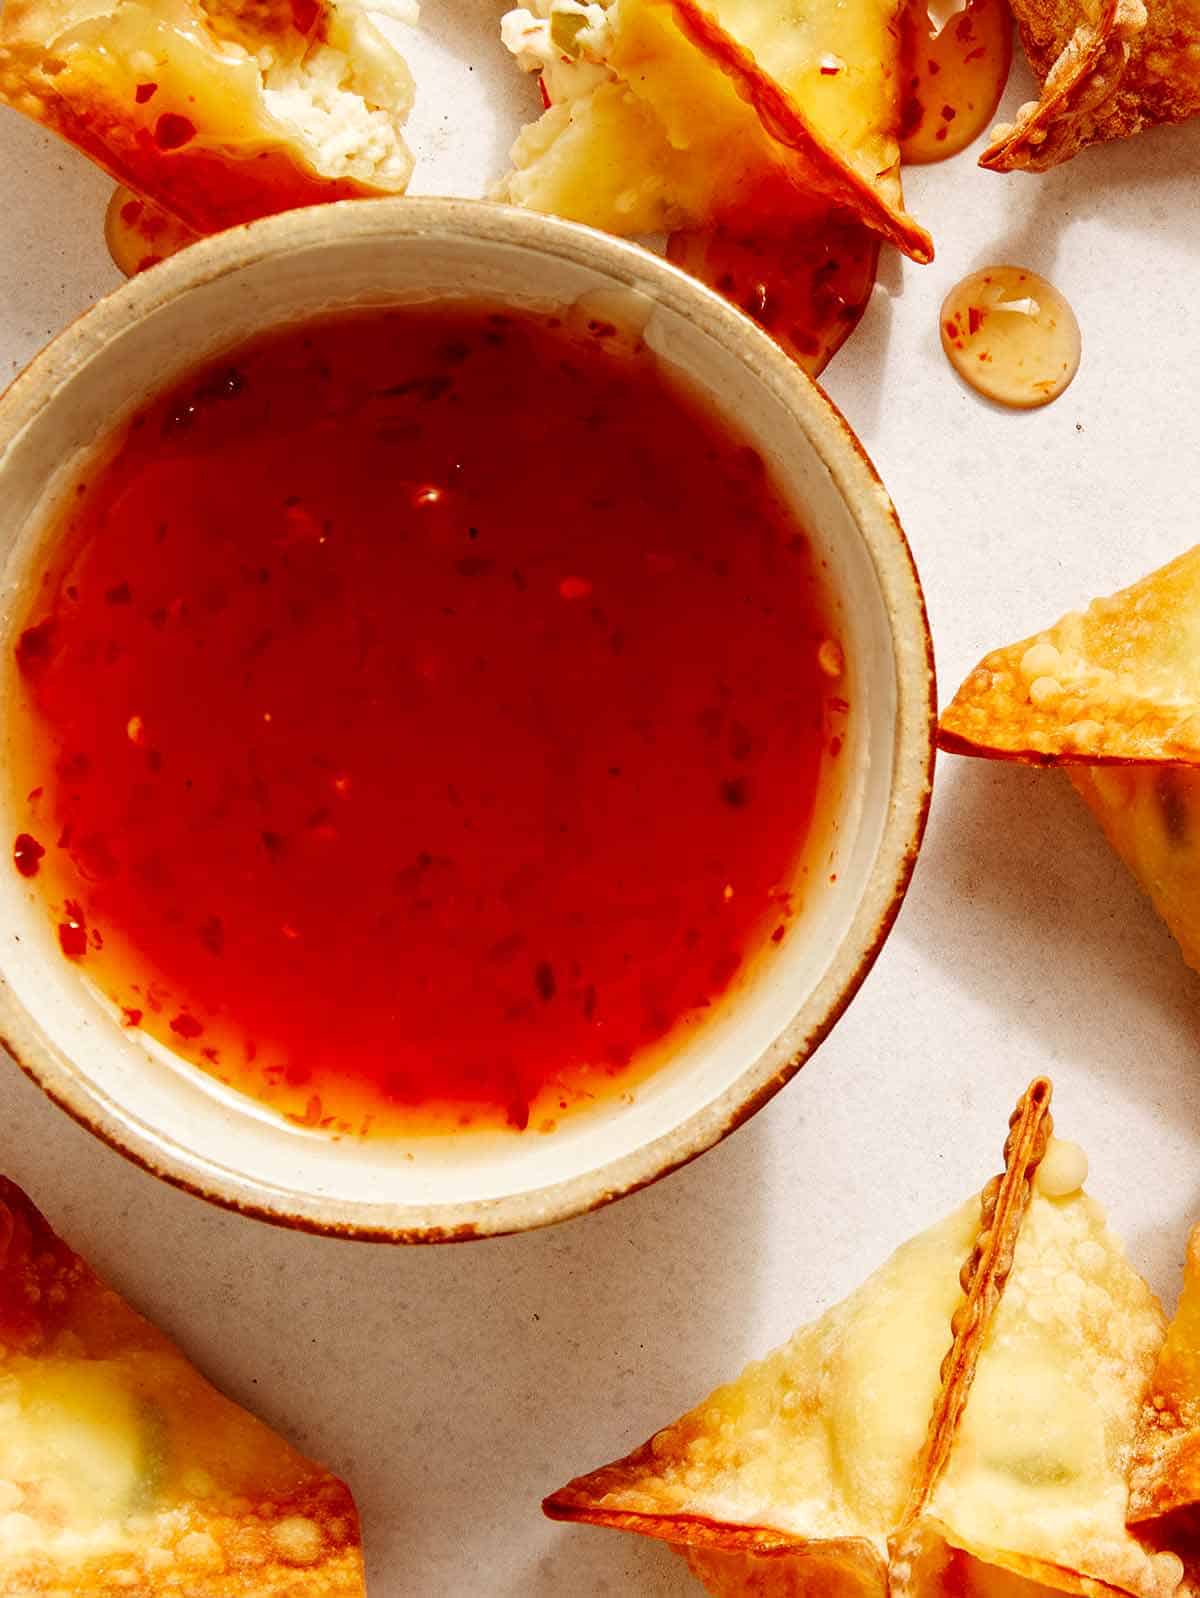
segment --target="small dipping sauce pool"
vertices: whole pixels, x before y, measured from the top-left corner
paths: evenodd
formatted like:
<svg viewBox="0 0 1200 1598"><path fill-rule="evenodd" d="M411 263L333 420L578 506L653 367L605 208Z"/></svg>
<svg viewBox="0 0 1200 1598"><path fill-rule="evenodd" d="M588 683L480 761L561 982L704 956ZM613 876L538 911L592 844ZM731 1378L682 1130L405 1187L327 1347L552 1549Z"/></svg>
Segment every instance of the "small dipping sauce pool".
<svg viewBox="0 0 1200 1598"><path fill-rule="evenodd" d="M47 535L40 579L14 632L12 702L13 864L42 898L62 952L136 1029L299 1124L347 1134L494 1126L550 1131L578 1105L630 1090L786 939L803 906L807 848L848 710L843 649L813 549L758 452L636 339L600 316L551 316L460 304L337 313L242 345L140 410L77 484Z"/></svg>

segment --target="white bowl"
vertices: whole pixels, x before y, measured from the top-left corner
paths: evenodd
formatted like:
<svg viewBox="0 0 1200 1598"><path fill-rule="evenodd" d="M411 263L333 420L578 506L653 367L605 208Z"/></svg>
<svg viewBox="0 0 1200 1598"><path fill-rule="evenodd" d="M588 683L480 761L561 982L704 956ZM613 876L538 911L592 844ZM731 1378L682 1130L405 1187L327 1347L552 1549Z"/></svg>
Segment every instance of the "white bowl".
<svg viewBox="0 0 1200 1598"><path fill-rule="evenodd" d="M478 201L407 200L350 203L278 216L195 246L115 292L60 335L0 399L0 491L5 569L0 637L8 648L49 510L103 439L144 400L225 349L268 326L342 306L468 297L517 306L560 308L595 290L634 290L653 302L645 337L659 354L714 397L770 462L827 564L851 675L851 713L827 858L792 934L692 1040L623 1102L574 1114L552 1134L496 1132L435 1139L342 1141L291 1125L120 1026L112 1010L59 954L46 910L15 869L0 872L0 1033L14 1057L54 1100L103 1139L158 1175L204 1197L278 1223L367 1238L428 1242L508 1232L559 1220L629 1192L701 1153L746 1118L790 1078L835 1023L869 968L899 908L919 845L930 793L934 697L931 647L919 582L893 507L856 438L829 400L766 336L716 295L643 249L571 224Z"/></svg>

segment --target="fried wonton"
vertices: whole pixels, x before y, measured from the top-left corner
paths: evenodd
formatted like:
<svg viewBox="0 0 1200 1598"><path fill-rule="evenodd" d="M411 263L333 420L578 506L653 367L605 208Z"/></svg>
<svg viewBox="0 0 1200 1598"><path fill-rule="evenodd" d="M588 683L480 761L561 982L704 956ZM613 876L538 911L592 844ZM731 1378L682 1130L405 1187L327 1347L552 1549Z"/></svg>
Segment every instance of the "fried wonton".
<svg viewBox="0 0 1200 1598"><path fill-rule="evenodd" d="M547 112L521 134L513 150L514 169L502 186L501 198L628 235L730 223L748 214L777 218L810 213L814 197L846 210L921 262L932 257L930 237L904 210L899 173L899 0L614 0L586 5L577 0L535 0L504 18L503 38L523 65L541 70Z"/></svg>
<svg viewBox="0 0 1200 1598"><path fill-rule="evenodd" d="M1069 615L1044 632L988 655L966 680L942 717L939 742L945 750L1030 763L1060 764L1179 941L1186 961L1200 971L1200 549L1200 545L1128 588Z"/></svg>
<svg viewBox="0 0 1200 1598"><path fill-rule="evenodd" d="M0 1177L0 1598L142 1598L174 1592L182 1598L365 1598L356 1509L347 1487L207 1384L166 1337L103 1285L13 1184Z"/></svg>
<svg viewBox="0 0 1200 1598"><path fill-rule="evenodd" d="M1126 1529L1127 1473L1142 1401L1164 1331L1162 1312L1081 1186L1087 1165L1077 1148L1050 1140L1049 1083L1034 1082L1013 1119L1004 1175L944 1221L905 1245L856 1293L630 1455L568 1484L545 1501L550 1516L631 1530L673 1543L713 1594L785 1598L962 1598L1043 1591L1166 1598L1178 1591L1184 1570L1178 1556L1146 1547Z"/></svg>
<svg viewBox="0 0 1200 1598"><path fill-rule="evenodd" d="M1094 600L1084 613L1068 613L1050 629L988 655L969 676L942 717L940 739L943 749L1036 763L1113 761L1200 762L1200 545L1111 598Z"/></svg>
<svg viewBox="0 0 1200 1598"><path fill-rule="evenodd" d="M401 131L413 98L408 68L353 0L5 0L0 9L0 99L69 140L117 179L199 233L208 233L270 213L317 202L404 191L413 165Z"/></svg>
<svg viewBox="0 0 1200 1598"><path fill-rule="evenodd" d="M1200 0L1012 0L1028 60L1042 85L1040 100L1021 106L1014 124L997 127L980 164L994 170L1048 170L1090 145L1131 135L1156 124L1185 121L1200 110Z"/></svg>

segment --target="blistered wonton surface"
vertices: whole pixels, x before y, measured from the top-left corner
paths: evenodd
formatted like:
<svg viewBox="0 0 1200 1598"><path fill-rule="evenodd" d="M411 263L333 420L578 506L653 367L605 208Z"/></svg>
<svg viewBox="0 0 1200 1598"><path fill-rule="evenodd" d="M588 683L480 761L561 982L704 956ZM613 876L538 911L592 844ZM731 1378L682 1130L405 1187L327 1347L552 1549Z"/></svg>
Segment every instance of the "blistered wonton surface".
<svg viewBox="0 0 1200 1598"><path fill-rule="evenodd" d="M1066 160L1089 145L1131 135L1156 124L1184 121L1200 111L1200 3L1196 0L1012 0L1029 62L1043 86L1039 100L1021 108L1014 124L997 128L980 164L995 170L1045 170Z"/></svg>
<svg viewBox="0 0 1200 1598"><path fill-rule="evenodd" d="M1038 1081L1019 1105L1006 1150L1006 1171L959 1211L906 1245L852 1296L632 1454L568 1484L546 1501L551 1516L641 1532L673 1543L714 1595L768 1598L885 1598L1027 1598L1038 1591L1172 1598L1185 1574L1177 1555L1144 1544L1126 1528L1127 1481L1144 1395L1165 1330L1161 1309L1108 1230L1102 1212L1080 1189L1087 1166L1078 1150L1050 1139L1049 1083Z"/></svg>
<svg viewBox="0 0 1200 1598"><path fill-rule="evenodd" d="M814 196L846 208L920 261L933 254L929 237L903 209L896 133L900 115L898 0L708 0L621 0L581 8L551 0L533 0L505 18L504 39L525 65L540 66L550 104L544 116L520 135L501 197L628 235L699 227L749 213L785 218L793 207L810 212Z"/></svg>
<svg viewBox="0 0 1200 1598"><path fill-rule="evenodd" d="M0 99L66 138L129 188L148 197L201 234L271 213L327 200L404 191L413 164L400 130L412 102L412 82L402 59L352 0L6 0L0 11Z"/></svg>
<svg viewBox="0 0 1200 1598"><path fill-rule="evenodd" d="M167 1338L104 1286L13 1184L0 1177L0 1598L144 1598L175 1592L182 1598L364 1598L356 1508L347 1488L205 1382Z"/></svg>
<svg viewBox="0 0 1200 1598"><path fill-rule="evenodd" d="M1095 600L1083 613L1071 613L1041 633L989 654L965 681L942 717L940 743L945 749L1036 762L1116 760L1200 762L1200 549L1199 545L1136 584L1108 598Z"/></svg>

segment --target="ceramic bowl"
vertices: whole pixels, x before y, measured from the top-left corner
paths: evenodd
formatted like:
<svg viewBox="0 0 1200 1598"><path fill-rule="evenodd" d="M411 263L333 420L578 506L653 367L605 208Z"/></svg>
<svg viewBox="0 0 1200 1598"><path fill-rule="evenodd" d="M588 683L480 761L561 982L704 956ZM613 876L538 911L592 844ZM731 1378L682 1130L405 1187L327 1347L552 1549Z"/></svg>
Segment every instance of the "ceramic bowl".
<svg viewBox="0 0 1200 1598"><path fill-rule="evenodd" d="M402 1241L457 1240L530 1228L588 1210L650 1182L714 1145L784 1085L833 1026L862 981L896 917L919 846L930 792L934 685L929 635L917 573L891 503L855 436L830 401L765 335L715 294L643 249L564 222L482 202L409 200L349 203L275 217L197 245L117 290L61 334L0 399L0 496L5 572L0 640L9 648L19 599L37 568L47 514L102 439L152 393L265 327L339 307L469 297L521 307L563 307L600 290L641 295L649 344L737 421L772 465L827 565L849 665L851 714L822 861L804 913L780 949L721 1006L721 1013L623 1101L571 1115L552 1133L475 1132L441 1139L342 1141L287 1123L120 1026L112 1009L57 952L48 916L15 869L0 872L0 1034L16 1060L50 1097L105 1141L156 1174L206 1198L271 1221L330 1233Z"/></svg>

